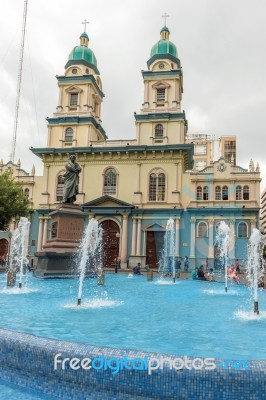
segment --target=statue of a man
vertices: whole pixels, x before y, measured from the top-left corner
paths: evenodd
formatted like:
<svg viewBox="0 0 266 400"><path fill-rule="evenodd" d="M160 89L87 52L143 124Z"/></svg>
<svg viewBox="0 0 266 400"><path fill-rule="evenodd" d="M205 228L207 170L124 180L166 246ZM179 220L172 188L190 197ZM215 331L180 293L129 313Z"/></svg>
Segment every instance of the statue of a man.
<svg viewBox="0 0 266 400"><path fill-rule="evenodd" d="M73 153L73 155L70 155L69 159L66 163L65 165L66 171L64 175L63 201L63 203L69 203L73 204L76 200L76 194L78 194L79 172L80 174L81 169L79 165L76 161L76 157Z"/></svg>

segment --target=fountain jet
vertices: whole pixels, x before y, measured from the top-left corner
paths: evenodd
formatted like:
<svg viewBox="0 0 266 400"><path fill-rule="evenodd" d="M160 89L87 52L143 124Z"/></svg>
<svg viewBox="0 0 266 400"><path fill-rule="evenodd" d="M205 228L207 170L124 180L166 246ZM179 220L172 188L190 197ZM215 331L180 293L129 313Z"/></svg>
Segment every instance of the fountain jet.
<svg viewBox="0 0 266 400"><path fill-rule="evenodd" d="M253 304L254 302L253 309L255 314L259 315L258 289L259 282L263 275L263 253L264 241L265 241L263 237L258 229L254 228L248 244L248 253L247 274L247 278L250 284L253 294Z"/></svg>
<svg viewBox="0 0 266 400"><path fill-rule="evenodd" d="M228 292L228 265L229 257L230 235L230 227L223 221L221 221L219 225L217 230L216 243L220 251L220 259L224 267L225 281L225 292Z"/></svg>
<svg viewBox="0 0 266 400"><path fill-rule="evenodd" d="M165 235L164 236L164 246L161 259L160 260L160 267L159 272L160 272L162 276L167 276L171 273L173 281L174 283L176 278L175 262L176 242L175 225L174 221L171 217L167 222Z"/></svg>
<svg viewBox="0 0 266 400"><path fill-rule="evenodd" d="M19 287L21 290L22 286L24 269L25 267L27 272L28 259L26 258L27 250L27 242L29 233L30 223L26 217L20 217L18 225L13 235L12 239L10 255L9 264L9 271L13 272L14 271L19 270Z"/></svg>
<svg viewBox="0 0 266 400"><path fill-rule="evenodd" d="M99 277L104 275L103 271L102 258L102 228L98 224L97 220L91 218L86 228L79 248L78 255L78 262L79 284L77 305L80 306L82 298L83 286L84 279L86 274Z"/></svg>

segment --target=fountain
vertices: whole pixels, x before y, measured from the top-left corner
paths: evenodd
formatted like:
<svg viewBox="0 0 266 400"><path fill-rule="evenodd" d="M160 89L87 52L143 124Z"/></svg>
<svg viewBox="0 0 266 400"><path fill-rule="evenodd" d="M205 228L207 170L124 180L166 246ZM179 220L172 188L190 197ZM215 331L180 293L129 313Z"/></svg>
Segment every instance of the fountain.
<svg viewBox="0 0 266 400"><path fill-rule="evenodd" d="M248 280L253 293L254 309L254 314L259 314L258 297L258 287L260 280L263 276L263 253L264 241L265 241L263 237L258 229L254 228L251 236L249 240L248 249L247 277Z"/></svg>
<svg viewBox="0 0 266 400"><path fill-rule="evenodd" d="M81 305L84 277L85 279L86 274L90 276L97 276L99 285L104 285L104 274L102 262L102 228L98 224L97 220L91 218L85 230L79 249L78 254L77 265L78 263L79 283L78 296L77 305Z"/></svg>
<svg viewBox="0 0 266 400"><path fill-rule="evenodd" d="M13 235L10 255L9 264L9 273L14 277L15 272L19 270L19 288L22 288L22 285L24 269L25 267L27 273L27 267L29 262L26 256L27 254L27 242L29 231L30 223L26 217L20 217L20 220L16 229ZM10 280L10 275L8 275L8 283Z"/></svg>
<svg viewBox="0 0 266 400"><path fill-rule="evenodd" d="M176 235L175 234L175 226L174 221L171 217L167 222L165 235L164 236L164 247L162 252L162 256L160 260L160 266L159 271L163 277L166 276L172 275L173 281L174 283L175 281L176 276L175 263L175 251L176 247L175 242Z"/></svg>
<svg viewBox="0 0 266 400"><path fill-rule="evenodd" d="M220 259L224 268L225 284L225 292L229 291L228 290L228 265L229 257L230 235L230 227L223 221L221 221L217 228L216 243L220 251Z"/></svg>

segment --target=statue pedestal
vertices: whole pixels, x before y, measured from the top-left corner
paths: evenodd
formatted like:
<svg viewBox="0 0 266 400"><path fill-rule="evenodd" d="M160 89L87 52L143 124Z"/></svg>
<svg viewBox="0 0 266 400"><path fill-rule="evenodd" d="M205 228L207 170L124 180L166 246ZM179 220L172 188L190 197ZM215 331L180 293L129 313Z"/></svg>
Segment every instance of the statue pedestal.
<svg viewBox="0 0 266 400"><path fill-rule="evenodd" d="M83 233L84 225L84 215L79 206L75 204L63 204L60 208L50 213L51 221L51 238L47 240L45 245L43 247L42 251L35 253L37 260L37 266L34 275L41 278L70 277L74 275L75 265L75 255L80 244Z"/></svg>

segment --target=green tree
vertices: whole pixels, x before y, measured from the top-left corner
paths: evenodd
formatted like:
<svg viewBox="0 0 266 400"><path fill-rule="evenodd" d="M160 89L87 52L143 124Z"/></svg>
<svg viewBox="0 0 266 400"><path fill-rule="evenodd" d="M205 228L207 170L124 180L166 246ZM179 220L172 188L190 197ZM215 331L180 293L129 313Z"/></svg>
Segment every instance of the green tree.
<svg viewBox="0 0 266 400"><path fill-rule="evenodd" d="M7 230L10 223L13 217L20 216L27 216L29 212L29 206L28 197L24 194L21 183L16 182L10 173L6 172L0 175L0 230Z"/></svg>

